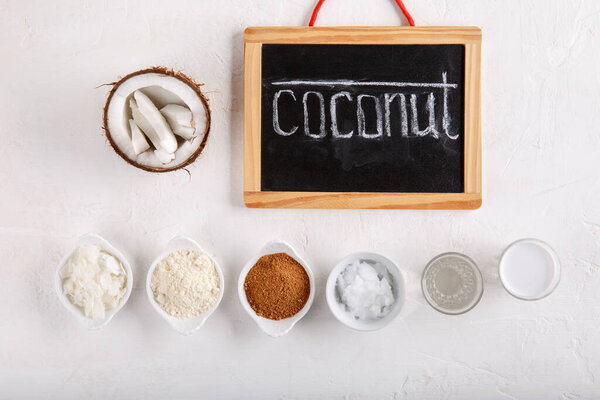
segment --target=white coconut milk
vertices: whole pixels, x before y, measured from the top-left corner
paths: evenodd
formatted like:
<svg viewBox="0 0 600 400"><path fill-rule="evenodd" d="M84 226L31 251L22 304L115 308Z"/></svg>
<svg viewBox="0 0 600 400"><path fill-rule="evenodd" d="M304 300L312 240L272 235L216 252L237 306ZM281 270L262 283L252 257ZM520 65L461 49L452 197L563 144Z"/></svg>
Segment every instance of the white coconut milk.
<svg viewBox="0 0 600 400"><path fill-rule="evenodd" d="M535 239L524 239L511 244L505 251L500 261L499 270L499 274L503 285L509 293L519 298L527 300L532 300L539 299L546 296L552 292L557 285L560 277L560 265L557 256L550 246L543 242Z"/></svg>

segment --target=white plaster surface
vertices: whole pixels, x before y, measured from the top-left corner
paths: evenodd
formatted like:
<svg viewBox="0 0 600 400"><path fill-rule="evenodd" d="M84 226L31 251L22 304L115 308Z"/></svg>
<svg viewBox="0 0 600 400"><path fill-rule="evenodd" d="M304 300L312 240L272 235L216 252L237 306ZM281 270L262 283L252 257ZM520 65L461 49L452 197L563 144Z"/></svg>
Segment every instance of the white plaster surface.
<svg viewBox="0 0 600 400"><path fill-rule="evenodd" d="M405 0L418 25L480 25L483 29L483 117L484 203L478 211L253 210L242 206L243 60L243 29L253 25L303 25L308 19L315 0L38 1L0 0L0 399L137 398L286 399L600 399L600 185L598 165L600 150L600 2L595 0ZM111 151L101 129L101 110L109 88L99 86L131 71L156 64L180 69L203 83L213 111L213 125L207 147L190 171L156 175L132 168ZM217 257L225 272L226 292L220 307L201 330L189 338L178 335L153 310L144 293L145 273L153 259L176 233L192 236ZM290 241L312 266L318 283L314 307L287 337L268 338L241 309L234 287L241 266L266 242L274 238ZM52 280L56 264L81 234L92 231L103 235L131 259L135 282L129 302L106 329L86 332L56 299ZM384 330L356 334L333 319L323 295L328 272L340 258L359 249L381 252L399 263L407 282L407 301L398 318ZM512 299L500 286L496 267L503 248L520 237L538 237L554 246L563 264L562 279L553 295L536 303ZM461 316L445 316L429 307L420 293L419 278L426 261L444 251L462 251L481 266L486 286L482 301L473 311ZM327 0L317 25L394 25L404 23L392 0Z"/></svg>

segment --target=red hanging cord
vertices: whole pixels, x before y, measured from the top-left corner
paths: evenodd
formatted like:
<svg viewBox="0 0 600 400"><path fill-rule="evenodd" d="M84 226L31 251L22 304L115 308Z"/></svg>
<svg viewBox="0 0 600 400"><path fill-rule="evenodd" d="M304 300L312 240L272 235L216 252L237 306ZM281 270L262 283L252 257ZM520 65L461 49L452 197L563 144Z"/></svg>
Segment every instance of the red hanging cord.
<svg viewBox="0 0 600 400"><path fill-rule="evenodd" d="M398 5L400 8L403 14L407 20L410 26L415 26L414 20L413 19L411 15L408 11L402 0L395 0Z"/></svg>
<svg viewBox="0 0 600 400"><path fill-rule="evenodd" d="M415 26L414 21L410 13L409 13L402 0L394 0L400 8L403 14L407 20L410 26ZM315 7L312 14L309 24L312 27L316 21L318 15L323 4L325 0L319 0Z"/></svg>

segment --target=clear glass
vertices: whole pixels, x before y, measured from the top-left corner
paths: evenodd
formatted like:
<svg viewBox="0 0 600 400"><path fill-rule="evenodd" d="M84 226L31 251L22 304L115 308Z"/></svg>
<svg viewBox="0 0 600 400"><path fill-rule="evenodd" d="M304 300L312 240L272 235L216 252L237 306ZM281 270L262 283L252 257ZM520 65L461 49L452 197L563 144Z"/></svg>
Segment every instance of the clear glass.
<svg viewBox="0 0 600 400"><path fill-rule="evenodd" d="M481 273L474 261L465 255L453 252L439 254L429 262L423 271L422 280L422 290L425 298L430 305L439 312L450 315L458 315L468 312L478 304L483 294L483 281Z"/></svg>
<svg viewBox="0 0 600 400"><path fill-rule="evenodd" d="M521 300L532 301L539 300L548 296L554 291L560 282L561 274L561 270L559 258L551 246L542 240L530 238L524 238L511 243L502 253L498 266L498 271L501 283L504 288L510 295ZM528 276L524 274L520 279L525 279L529 280L529 286L534 283L541 286L538 291L526 293L515 289L515 283L510 282L515 279L507 273L507 263L520 261L519 264L524 265L530 265L531 263L526 254L513 254L510 260L509 253L516 250L521 246L527 245L534 246L547 256L547 264L545 274L547 275L544 279L538 275ZM547 282L536 282L537 278L547 280ZM540 260L536 260L539 264Z"/></svg>

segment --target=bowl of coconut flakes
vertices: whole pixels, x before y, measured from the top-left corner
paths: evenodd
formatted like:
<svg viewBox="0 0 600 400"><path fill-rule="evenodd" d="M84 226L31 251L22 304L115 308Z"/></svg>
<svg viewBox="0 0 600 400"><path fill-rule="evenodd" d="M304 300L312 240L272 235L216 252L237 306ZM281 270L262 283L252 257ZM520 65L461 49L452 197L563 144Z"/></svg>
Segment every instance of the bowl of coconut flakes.
<svg viewBox="0 0 600 400"><path fill-rule="evenodd" d="M155 259L148 272L146 282L146 289L149 300L156 312L163 318L178 332L185 335L189 335L201 328L218 306L223 296L224 288L224 280L222 271L218 263L193 240L183 236L174 237L168 244L167 248L160 256Z"/></svg>
<svg viewBox="0 0 600 400"><path fill-rule="evenodd" d="M99 329L105 327L123 307L131 294L133 278L131 266L124 255L101 236L90 233L79 238L75 247L61 260L55 275L55 288L59 299L65 308L81 322L87 329Z"/></svg>

